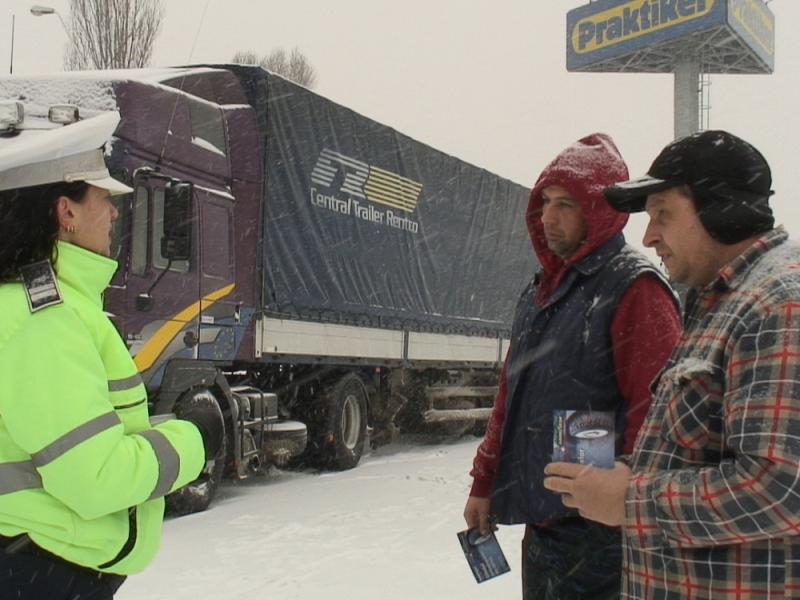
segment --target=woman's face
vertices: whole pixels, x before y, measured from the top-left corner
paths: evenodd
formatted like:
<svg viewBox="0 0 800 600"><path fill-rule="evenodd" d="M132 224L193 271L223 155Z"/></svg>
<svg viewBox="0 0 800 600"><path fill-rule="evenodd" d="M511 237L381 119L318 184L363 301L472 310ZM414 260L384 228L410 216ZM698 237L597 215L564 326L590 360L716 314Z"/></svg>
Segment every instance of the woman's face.
<svg viewBox="0 0 800 600"><path fill-rule="evenodd" d="M111 235L114 221L119 213L110 200L109 192L104 189L90 185L82 201L77 202L63 196L59 201L64 209L60 219L62 227L59 239L72 243L83 248L104 256L110 256Z"/></svg>

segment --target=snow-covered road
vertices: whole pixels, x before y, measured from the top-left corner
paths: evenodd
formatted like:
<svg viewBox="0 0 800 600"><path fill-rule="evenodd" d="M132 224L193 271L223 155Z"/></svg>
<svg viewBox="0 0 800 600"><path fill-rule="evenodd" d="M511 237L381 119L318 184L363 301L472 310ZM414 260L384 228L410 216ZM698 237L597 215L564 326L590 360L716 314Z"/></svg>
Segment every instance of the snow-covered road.
<svg viewBox="0 0 800 600"><path fill-rule="evenodd" d="M267 598L274 600L426 600L520 598L519 566L522 527L503 527L497 534L513 571L479 585L474 580L455 536L464 526L461 514L471 481L468 472L479 439L470 438L449 442L403 438L366 456L357 468L348 472L319 474L282 471L243 485L227 484L208 512L166 521L160 554L145 573L131 577L116 595L118 600L174 600Z"/></svg>

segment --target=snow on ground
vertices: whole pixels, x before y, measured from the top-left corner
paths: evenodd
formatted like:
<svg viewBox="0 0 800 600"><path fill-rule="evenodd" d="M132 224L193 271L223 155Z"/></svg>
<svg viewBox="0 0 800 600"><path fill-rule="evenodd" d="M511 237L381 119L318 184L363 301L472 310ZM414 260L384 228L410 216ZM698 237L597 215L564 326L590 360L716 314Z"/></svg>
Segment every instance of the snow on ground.
<svg viewBox="0 0 800 600"><path fill-rule="evenodd" d="M322 473L278 471L244 484L226 483L209 511L166 521L160 554L145 572L128 579L116 596L117 600L175 600L265 598L272 600L426 600L520 598L520 555L521 527L502 527L497 535L512 571L479 585L474 581L455 534L465 528L462 513L471 482L468 473L479 439L470 437L455 441L403 437L369 454L354 470L337 473Z"/></svg>

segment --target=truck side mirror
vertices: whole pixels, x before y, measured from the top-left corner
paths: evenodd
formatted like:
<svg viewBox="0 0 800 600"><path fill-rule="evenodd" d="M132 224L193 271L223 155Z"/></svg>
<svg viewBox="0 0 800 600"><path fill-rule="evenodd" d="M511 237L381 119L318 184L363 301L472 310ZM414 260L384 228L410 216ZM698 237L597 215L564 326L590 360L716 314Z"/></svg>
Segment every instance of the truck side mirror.
<svg viewBox="0 0 800 600"><path fill-rule="evenodd" d="M161 253L163 257L175 261L190 260L191 249L192 213L193 183L178 181L168 183L165 188L163 230L164 234L161 240Z"/></svg>

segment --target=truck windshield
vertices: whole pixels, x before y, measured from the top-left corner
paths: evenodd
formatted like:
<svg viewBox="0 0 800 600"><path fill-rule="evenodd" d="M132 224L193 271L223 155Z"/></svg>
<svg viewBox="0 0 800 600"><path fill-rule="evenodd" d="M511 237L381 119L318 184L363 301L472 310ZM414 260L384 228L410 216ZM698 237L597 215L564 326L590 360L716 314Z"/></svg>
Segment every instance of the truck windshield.
<svg viewBox="0 0 800 600"><path fill-rule="evenodd" d="M189 104L192 134L192 142L222 155L226 155L226 143L223 117L218 107L211 103L190 96Z"/></svg>

